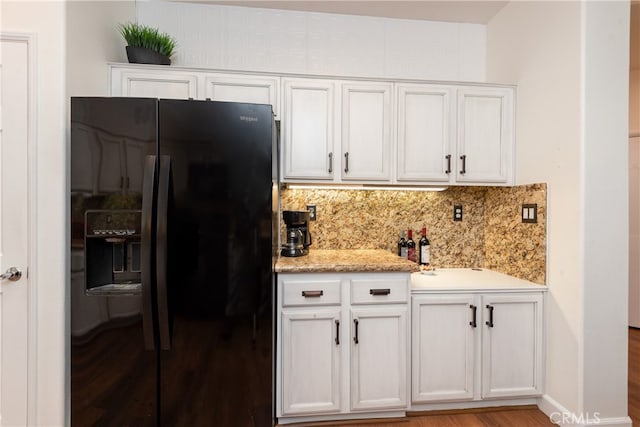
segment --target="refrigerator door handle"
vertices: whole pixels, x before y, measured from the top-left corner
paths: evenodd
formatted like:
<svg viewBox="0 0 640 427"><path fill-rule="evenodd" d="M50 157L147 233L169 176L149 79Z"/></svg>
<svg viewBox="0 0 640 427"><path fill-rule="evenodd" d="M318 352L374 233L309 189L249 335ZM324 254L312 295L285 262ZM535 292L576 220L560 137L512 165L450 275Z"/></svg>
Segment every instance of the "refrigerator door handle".
<svg viewBox="0 0 640 427"><path fill-rule="evenodd" d="M145 159L142 201L141 236L141 271L142 293L142 318L145 350L155 350L154 322L153 315L153 293L152 289L153 283L152 257L153 227L153 220L156 166L156 156L148 155Z"/></svg>
<svg viewBox="0 0 640 427"><path fill-rule="evenodd" d="M172 196L172 182L171 161L170 157L164 155L160 157L160 162L158 178L158 187L156 245L156 266L158 321L160 348L163 350L171 350L171 330L168 295L168 271L167 267L168 263L168 225L171 207L170 200Z"/></svg>

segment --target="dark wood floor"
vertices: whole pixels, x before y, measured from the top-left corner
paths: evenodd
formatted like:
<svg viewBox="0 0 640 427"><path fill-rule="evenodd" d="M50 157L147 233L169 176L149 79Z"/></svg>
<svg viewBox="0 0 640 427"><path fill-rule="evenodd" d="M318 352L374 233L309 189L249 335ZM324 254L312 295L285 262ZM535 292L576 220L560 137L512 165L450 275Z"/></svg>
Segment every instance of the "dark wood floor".
<svg viewBox="0 0 640 427"><path fill-rule="evenodd" d="M360 422L331 424L332 426L365 427L485 427L502 427L523 426L532 427L553 425L547 416L535 407L520 407L516 409L501 408L497 410L487 410L477 411L440 413L431 415L420 415L392 421L376 421L369 423ZM629 328L628 412L634 425L640 425L640 329Z"/></svg>
<svg viewBox="0 0 640 427"><path fill-rule="evenodd" d="M143 402L132 402L127 399L126 381L122 378L126 372L139 377L145 370L146 361L138 356L128 361L124 356L127 352L121 347L135 344L139 346L141 339L131 332L130 339L120 341L119 347L111 343L107 346L101 347L100 351L77 355L73 368L76 372L75 381L89 376L93 381L83 381L91 386L72 396L72 407L85 409L76 414L74 425L126 425L112 418L109 422L99 420L104 415L97 405L88 404L110 397L118 401L121 409L120 413L125 413L124 401L131 411L140 414L138 426L142 426L154 422L147 418L147 409ZM490 426L494 427L531 426L549 426L553 425L545 414L534 406L486 410L488 409L460 412L442 412L430 414L418 413L406 418L390 420L357 421L341 423L320 423L316 426L324 425L356 427L459 427ZM628 385L629 413L634 425L640 425L640 329L629 328L629 376ZM246 378L239 382L230 377L218 382L229 396L234 394L235 385L254 382L258 375L254 372L246 372ZM107 357L109 353L115 351L122 355L116 366L112 366L96 363L96 358ZM94 386L102 382L112 385L107 388L114 392L105 396L94 396ZM208 382L199 380L197 376L191 378L191 384L174 391L186 397L185 390L193 390L194 385ZM244 354L255 362L256 354L263 353L255 349L243 348L239 354ZM204 403L198 399L187 399L195 409ZM229 366L234 364L232 360L218 360L216 364ZM268 375L259 382L265 382L264 387L269 388ZM228 415L238 412L237 405L229 404L234 409ZM122 369L129 364L133 369ZM271 332L264 331L267 338ZM249 395L250 390L241 389ZM74 381L73 387L79 385Z"/></svg>

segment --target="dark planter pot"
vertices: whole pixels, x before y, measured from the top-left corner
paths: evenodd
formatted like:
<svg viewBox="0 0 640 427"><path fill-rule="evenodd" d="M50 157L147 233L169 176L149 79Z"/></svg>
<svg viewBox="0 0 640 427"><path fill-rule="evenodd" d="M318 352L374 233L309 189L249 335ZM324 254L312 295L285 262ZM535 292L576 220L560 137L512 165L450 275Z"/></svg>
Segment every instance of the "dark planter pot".
<svg viewBox="0 0 640 427"><path fill-rule="evenodd" d="M169 57L161 54L156 51L146 48L134 46L126 46L126 50L129 63L153 64L164 65L170 65L171 61Z"/></svg>

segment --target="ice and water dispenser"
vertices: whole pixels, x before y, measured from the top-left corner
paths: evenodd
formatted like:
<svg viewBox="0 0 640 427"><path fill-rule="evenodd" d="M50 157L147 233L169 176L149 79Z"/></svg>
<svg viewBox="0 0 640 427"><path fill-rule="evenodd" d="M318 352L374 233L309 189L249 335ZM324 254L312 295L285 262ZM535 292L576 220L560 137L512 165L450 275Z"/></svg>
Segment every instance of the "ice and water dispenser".
<svg viewBox="0 0 640 427"><path fill-rule="evenodd" d="M86 210L85 215L85 259L86 293L96 295L129 294L141 294L141 210Z"/></svg>

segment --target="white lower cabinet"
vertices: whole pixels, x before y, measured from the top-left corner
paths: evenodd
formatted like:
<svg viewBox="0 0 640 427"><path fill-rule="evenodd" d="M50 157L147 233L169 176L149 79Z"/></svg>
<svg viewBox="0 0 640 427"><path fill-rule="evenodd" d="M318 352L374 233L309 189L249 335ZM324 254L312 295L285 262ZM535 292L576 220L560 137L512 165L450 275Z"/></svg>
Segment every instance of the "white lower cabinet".
<svg viewBox="0 0 640 427"><path fill-rule="evenodd" d="M542 393L542 366L543 298L542 293L482 293L440 294L414 294L412 305L412 398L413 404L440 402L538 396Z"/></svg>
<svg viewBox="0 0 640 427"><path fill-rule="evenodd" d="M281 423L344 418L357 414L362 417L379 416L381 412L393 411L402 414L408 405L408 363L409 327L408 323L409 273L321 273L299 274L278 274L278 317L276 385L276 414Z"/></svg>
<svg viewBox="0 0 640 427"><path fill-rule="evenodd" d="M282 336L284 345L282 347L282 414L301 414L335 412L340 409L340 345L338 338L340 323L340 308L310 310L304 308L282 310Z"/></svg>
<svg viewBox="0 0 640 427"><path fill-rule="evenodd" d="M407 403L407 338L407 307L390 308L384 307L375 309L363 308L353 308L351 325L353 332L351 358L351 409L356 410L389 409L401 409L406 407Z"/></svg>

